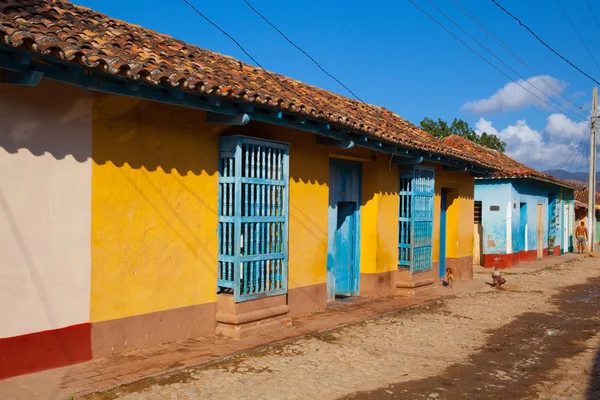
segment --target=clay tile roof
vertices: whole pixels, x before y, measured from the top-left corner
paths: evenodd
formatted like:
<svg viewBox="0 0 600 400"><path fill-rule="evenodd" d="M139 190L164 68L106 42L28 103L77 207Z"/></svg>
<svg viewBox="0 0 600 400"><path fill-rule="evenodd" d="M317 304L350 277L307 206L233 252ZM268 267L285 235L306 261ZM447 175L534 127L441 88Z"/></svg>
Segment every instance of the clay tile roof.
<svg viewBox="0 0 600 400"><path fill-rule="evenodd" d="M583 203L587 208L588 202L588 187L582 187L574 192L574 196L575 200L581 203ZM600 193L596 192L595 204L600 206Z"/></svg>
<svg viewBox="0 0 600 400"><path fill-rule="evenodd" d="M308 116L342 126L402 147L426 151L438 155L444 155L490 168L490 166L467 154L446 145L394 113L384 108L365 104L281 75L270 73L232 58L184 42L139 26L114 19L90 9L59 0L0 0L0 44L23 49L43 56L56 58L135 81L178 88L260 105Z"/></svg>
<svg viewBox="0 0 600 400"><path fill-rule="evenodd" d="M457 135L451 135L441 140L446 144L467 153L485 163L492 166L496 171L492 173L492 178L528 178L553 183L562 186L575 189L581 187L579 185L559 179L553 176L543 173L518 162L505 154L500 152L483 146Z"/></svg>

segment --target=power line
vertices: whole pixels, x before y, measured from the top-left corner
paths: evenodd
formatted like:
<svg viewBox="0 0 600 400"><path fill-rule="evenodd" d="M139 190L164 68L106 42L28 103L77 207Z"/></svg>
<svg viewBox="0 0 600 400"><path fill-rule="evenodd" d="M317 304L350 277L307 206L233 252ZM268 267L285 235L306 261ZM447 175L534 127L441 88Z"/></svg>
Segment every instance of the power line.
<svg viewBox="0 0 600 400"><path fill-rule="evenodd" d="M435 5L431 0L425 0L433 7L447 19L465 34L486 51L503 65L519 77L525 82L534 88L544 96L545 96L551 101L553 101L569 112L571 111L559 102L555 100L549 95L536 86L530 82L522 75L517 71L501 59L478 40L472 35L463 28L450 17L442 10ZM539 97L537 98L541 100L558 111L564 113L564 111L554 106ZM574 119L579 118L579 120L585 119L580 116L576 116ZM574 115L570 115L571 119ZM533 95L530 91L529 93Z"/></svg>
<svg viewBox="0 0 600 400"><path fill-rule="evenodd" d="M587 162L589 165L590 159L590 152L589 143L591 139L591 137L590 136L590 140L586 141L588 142L585 150L585 154L582 158L582 160L576 171L580 171L585 162ZM588 168L589 170L589 166L588 164Z"/></svg>
<svg viewBox="0 0 600 400"><path fill-rule="evenodd" d="M591 138L591 133L590 129L591 125L591 119L589 123L588 121L588 125L584 131L575 148L571 153L567 159L565 161L558 169L563 169L566 165L576 153L581 146L582 142L586 139L586 135L589 131Z"/></svg>
<svg viewBox="0 0 600 400"><path fill-rule="evenodd" d="M183 0L189 7L214 27L236 44L239 49L248 57L265 73L278 84L285 89L292 93L295 93L292 89L283 84L276 76L265 69L244 47L232 36L215 23L199 10L195 7L187 0ZM305 101L313 106L317 111L318 107L316 105L305 99Z"/></svg>
<svg viewBox="0 0 600 400"><path fill-rule="evenodd" d="M578 152L576 156L572 161L567 171L572 172L574 172L572 169L575 164L580 156L581 156L581 160L580 164L576 170L575 168L575 172L578 171L583 165L584 160L585 161L586 157L589 158L589 146L591 139L591 134L587 136L582 149Z"/></svg>
<svg viewBox="0 0 600 400"><path fill-rule="evenodd" d="M278 84L285 89L293 93L295 92L286 86L275 76L264 68L242 45L232 36L210 19L187 0L183 0L189 7L232 41L263 71ZM379 123L383 126L382 121L389 127L393 127L396 126L396 122L390 123L386 118L381 116L379 112L374 112L373 114L377 119ZM312 105L317 110L319 110L317 106L306 98L303 100ZM356 96L358 100L371 109L375 107L370 106Z"/></svg>
<svg viewBox="0 0 600 400"><path fill-rule="evenodd" d="M588 162L588 168L589 166L589 160L590 151L589 146L591 139L591 134L586 141L585 146L582 152L581 153L581 162L580 162L578 167L574 170L569 169L570 172L576 172L580 171L582 166L583 166L586 161Z"/></svg>
<svg viewBox="0 0 600 400"><path fill-rule="evenodd" d="M535 97L539 100L558 111L562 113L565 111L559 109L538 96L525 87L520 83L514 79L509 75L491 62L480 53L468 44L447 28L440 22L434 17L418 5L412 0L407 0L410 2L418 9L432 20L466 47L478 56L484 61L495 69L502 74ZM573 118L577 119L581 120L581 118Z"/></svg>
<svg viewBox="0 0 600 400"><path fill-rule="evenodd" d="M571 171L572 167L579 156L585 154L585 153L589 147L589 144L591 140L591 125L587 125L589 126L585 129L583 137L579 141L572 154L572 156L574 155L575 157L571 159L571 163L567 169L567 171Z"/></svg>
<svg viewBox="0 0 600 400"><path fill-rule="evenodd" d="M457 8L481 29L485 33L496 42L514 58L534 75L539 77L541 81L554 91L558 95L559 95L575 107L576 112L582 110L589 113L589 112L584 106L577 104L568 97L560 90L539 73L517 54L492 31L459 0L450 0L456 8Z"/></svg>
<svg viewBox="0 0 600 400"><path fill-rule="evenodd" d="M279 29L268 19L255 8L247 0L243 0L246 5L276 31L288 42L294 47L302 53L308 58L323 72L328 76L335 81L349 92L353 96L358 100L366 104L364 101L347 86L323 67L310 55L287 36Z"/></svg>
<svg viewBox="0 0 600 400"><path fill-rule="evenodd" d="M322 71L331 78L343 87L350 93L360 102L366 106L371 107L364 101L347 86L332 74L326 70L311 56L304 50L294 42L286 35L279 29L268 19L255 8L247 0L243 0L250 9L254 12L268 24L285 39L285 40L302 53L311 61ZM379 122L384 122L388 124L388 126L392 126L395 124L388 122L386 118L379 115L379 113L374 113Z"/></svg>
<svg viewBox="0 0 600 400"><path fill-rule="evenodd" d="M490 0L498 7L508 15L516 21L523 27L541 43L552 52L579 72L600 86L600 82L593 78L588 74L583 71L578 67L551 47L545 42L537 35L526 25L521 22L520 19L515 16L503 7L495 0Z"/></svg>
<svg viewBox="0 0 600 400"><path fill-rule="evenodd" d="M567 171L571 172L575 161L579 158L581 154L585 152L585 146L582 145L586 143L581 142L579 143L578 143L573 151L569 157L563 165L559 168L557 169L563 169Z"/></svg>
<svg viewBox="0 0 600 400"><path fill-rule="evenodd" d="M595 22L599 29L600 29L600 24L594 13L592 8L588 0L585 0L592 16Z"/></svg>
<svg viewBox="0 0 600 400"><path fill-rule="evenodd" d="M591 58L597 67L600 70L600 66L593 55L581 36L575 26L572 22L559 0L556 0L556 2L575 33Z"/></svg>
<svg viewBox="0 0 600 400"><path fill-rule="evenodd" d="M577 144L574 150L573 150L569 156L561 166L556 169L563 169L572 158L573 156L577 154L583 143L586 139L591 138L591 130L590 132L591 124L591 118L587 126Z"/></svg>
<svg viewBox="0 0 600 400"><path fill-rule="evenodd" d="M188 0L183 0L190 8L203 18L214 27L236 44L239 49L248 57L259 67L268 73L254 57L249 53L245 49L237 40L221 28L215 23L211 20L199 10L192 5Z"/></svg>

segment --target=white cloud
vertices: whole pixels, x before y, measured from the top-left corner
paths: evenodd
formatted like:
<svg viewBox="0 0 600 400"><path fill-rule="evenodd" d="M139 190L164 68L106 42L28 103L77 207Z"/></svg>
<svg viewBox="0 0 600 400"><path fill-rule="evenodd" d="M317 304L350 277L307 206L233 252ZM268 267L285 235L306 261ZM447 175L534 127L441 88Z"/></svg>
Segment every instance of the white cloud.
<svg viewBox="0 0 600 400"><path fill-rule="evenodd" d="M547 119L547 124L545 130L550 136L552 138L556 140L563 140L575 139L579 140L587 129L588 125L588 121L575 122L563 114L556 113L551 115Z"/></svg>
<svg viewBox="0 0 600 400"><path fill-rule="evenodd" d="M519 120L514 124L499 130L493 126L491 121L481 118L475 123L475 129L479 135L483 132L496 135L506 143L506 154L512 158L524 164L541 171L554 168L568 168L573 170L585 165L585 160L581 153L585 150L581 144L581 138L587 127L587 122L576 123L562 114L552 114L548 119L546 129L541 132L529 126L525 120Z"/></svg>
<svg viewBox="0 0 600 400"><path fill-rule="evenodd" d="M547 75L541 75L532 77L526 80L519 80L518 82L521 86L514 82L510 82L506 84L489 97L482 99L467 102L461 107L465 110L477 114L486 114L501 111L506 111L517 110L532 107L549 108L549 106L540 99L549 102L548 97L554 97L559 95L548 84L552 85L558 92L562 92L567 85L565 82ZM523 88L529 89L529 92ZM539 97L535 97L532 93Z"/></svg>
<svg viewBox="0 0 600 400"><path fill-rule="evenodd" d="M492 122L484 119L485 118L481 118L476 122L475 127L475 129L478 134L480 134L484 132L488 134L492 134L498 136L499 136L499 132L492 126Z"/></svg>

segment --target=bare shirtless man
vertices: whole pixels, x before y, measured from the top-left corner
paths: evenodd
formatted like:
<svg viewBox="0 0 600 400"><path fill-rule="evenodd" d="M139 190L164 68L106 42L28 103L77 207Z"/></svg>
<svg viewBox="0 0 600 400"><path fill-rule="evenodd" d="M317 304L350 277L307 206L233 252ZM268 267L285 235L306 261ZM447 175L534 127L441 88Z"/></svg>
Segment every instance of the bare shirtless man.
<svg viewBox="0 0 600 400"><path fill-rule="evenodd" d="M577 226L576 229L575 234L577 242L578 253L584 253L588 236L587 230L585 226L585 223L582 221L580 226Z"/></svg>

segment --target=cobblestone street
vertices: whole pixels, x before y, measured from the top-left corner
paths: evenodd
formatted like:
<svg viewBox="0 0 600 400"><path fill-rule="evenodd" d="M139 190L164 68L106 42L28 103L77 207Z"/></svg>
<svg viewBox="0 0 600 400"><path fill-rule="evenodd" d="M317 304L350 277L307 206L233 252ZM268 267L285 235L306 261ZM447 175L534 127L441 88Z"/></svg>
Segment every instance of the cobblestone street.
<svg viewBox="0 0 600 400"><path fill-rule="evenodd" d="M409 398L468 399L487 398L538 398L553 399L572 398L585 399L600 398L598 383L589 385L600 339L600 290L600 259L585 258L531 273L506 275L508 282L504 291L486 290L464 294L415 309L407 310L315 337L268 349L201 370L192 370L165 377L146 387L136 383L104 393L91 395L89 399L264 399ZM475 279L489 280L489 273L477 274Z"/></svg>
<svg viewBox="0 0 600 400"><path fill-rule="evenodd" d="M600 334L597 334L590 339L582 343L584 350L572 358L566 359L560 359L556 368L552 370L545 380L538 384L536 388L538 391L540 399L595 399L600 398L600 356L598 352L600 348Z"/></svg>

